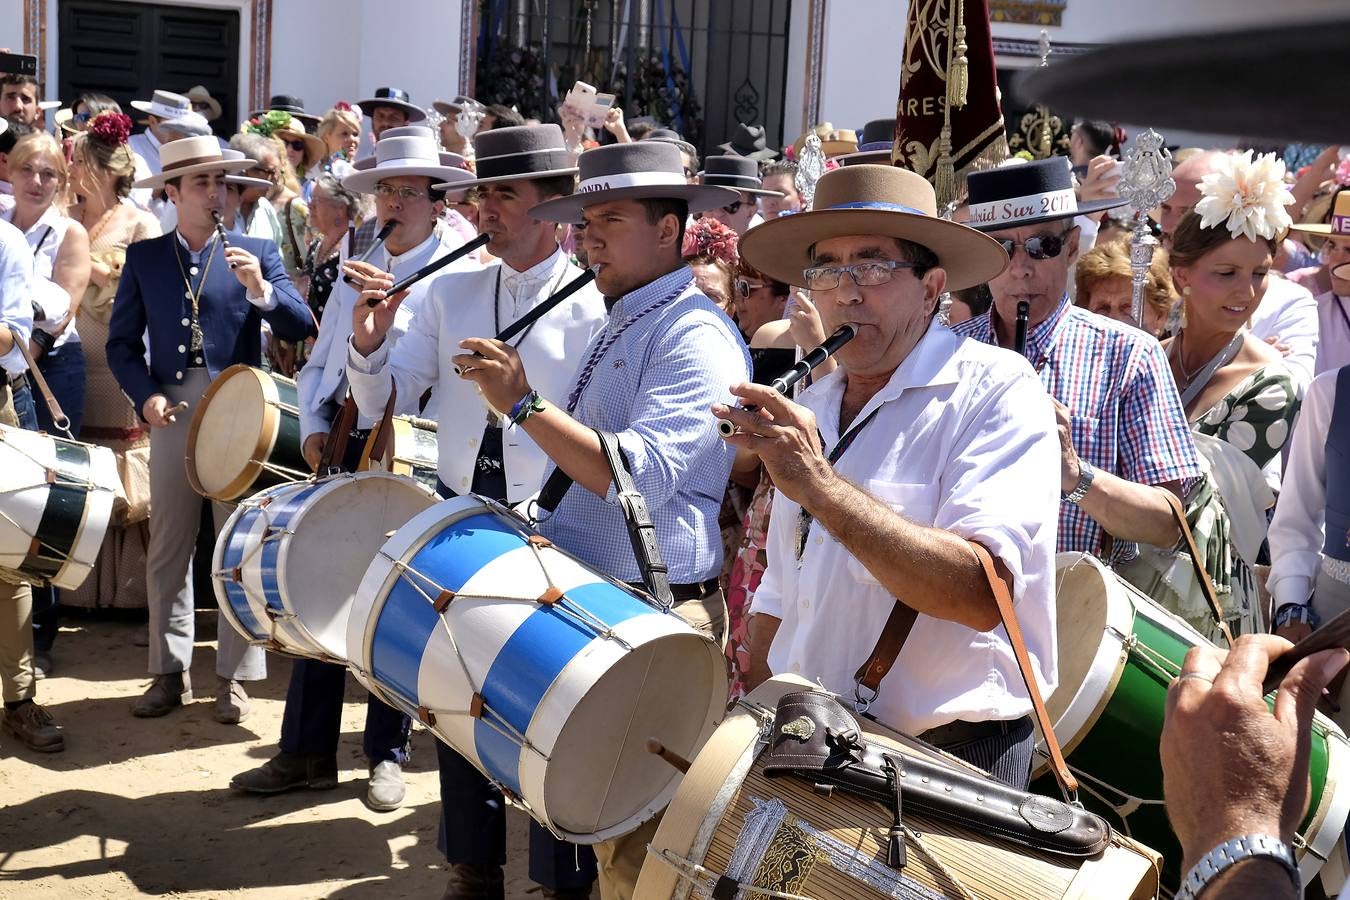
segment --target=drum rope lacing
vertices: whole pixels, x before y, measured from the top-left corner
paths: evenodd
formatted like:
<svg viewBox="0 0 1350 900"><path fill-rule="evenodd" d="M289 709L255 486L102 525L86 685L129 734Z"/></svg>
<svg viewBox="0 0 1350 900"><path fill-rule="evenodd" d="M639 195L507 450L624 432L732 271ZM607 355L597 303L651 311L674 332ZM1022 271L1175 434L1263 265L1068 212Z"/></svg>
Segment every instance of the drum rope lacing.
<svg viewBox="0 0 1350 900"><path fill-rule="evenodd" d="M98 484L88 479L73 478L69 472L54 468L13 443L4 441L3 433L0 433L0 442L5 442L8 446L43 470L47 476L47 480L34 484L0 489L0 495L11 494L53 486L76 487L83 488L87 491L103 491L114 492L113 488ZM0 517L17 531L26 534L25 528L4 511L0 509ZM40 536L33 536L42 548L53 551L58 549L42 540Z"/></svg>

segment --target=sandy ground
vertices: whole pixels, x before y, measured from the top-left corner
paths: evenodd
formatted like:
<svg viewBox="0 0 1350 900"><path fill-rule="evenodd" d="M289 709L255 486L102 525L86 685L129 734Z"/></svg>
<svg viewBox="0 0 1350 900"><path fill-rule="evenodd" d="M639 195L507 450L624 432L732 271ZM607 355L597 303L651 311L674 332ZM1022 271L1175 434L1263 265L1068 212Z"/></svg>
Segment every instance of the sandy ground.
<svg viewBox="0 0 1350 900"><path fill-rule="evenodd" d="M261 797L240 794L227 787L233 774L260 764L276 751L290 662L270 655L268 681L250 684L254 713L240 726L223 726L212 720L215 613L198 613L198 646L192 673L199 699L162 719L140 720L130 714L131 701L147 686L146 650L133 644L144 622L67 613L56 648L56 676L39 683L39 698L65 727L67 748L62 754L33 754L7 734L0 734L0 898L76 898L152 896L268 899L279 898L440 898L447 876L436 846L439 808L434 738L422 731L413 737L413 759L405 771L408 793L404 808L391 813L373 813L362 803L367 766L360 748L366 697L350 678L338 758L341 782L336 790ZM525 875L526 819L512 810L508 838L507 897L535 896Z"/></svg>

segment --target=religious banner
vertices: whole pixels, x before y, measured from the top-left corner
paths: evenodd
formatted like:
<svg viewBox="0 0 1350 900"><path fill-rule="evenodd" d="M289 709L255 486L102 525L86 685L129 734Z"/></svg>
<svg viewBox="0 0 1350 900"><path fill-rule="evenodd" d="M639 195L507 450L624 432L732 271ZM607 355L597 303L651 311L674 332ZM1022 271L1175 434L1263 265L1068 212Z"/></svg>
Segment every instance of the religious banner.
<svg viewBox="0 0 1350 900"><path fill-rule="evenodd" d="M908 12L897 115L896 136L892 157L894 163L926 177L934 186L940 207L965 195L965 173L992 167L1009 155L998 95L991 31L986 0L912 0Z"/></svg>

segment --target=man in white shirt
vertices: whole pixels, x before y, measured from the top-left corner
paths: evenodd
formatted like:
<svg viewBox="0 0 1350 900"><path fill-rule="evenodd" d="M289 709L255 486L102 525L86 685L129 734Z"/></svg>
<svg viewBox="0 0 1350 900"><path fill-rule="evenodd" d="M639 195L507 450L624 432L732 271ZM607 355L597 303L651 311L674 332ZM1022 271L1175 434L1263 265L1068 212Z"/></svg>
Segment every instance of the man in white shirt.
<svg viewBox="0 0 1350 900"><path fill-rule="evenodd" d="M1296 380L1296 389L1301 397L1315 373L1323 370L1317 367L1319 335L1318 304L1306 288L1285 278L1272 276L1268 281L1266 291L1248 323L1252 334L1280 348ZM1162 229L1164 246L1170 248L1172 235L1183 217L1200 199L1199 182L1214 170L1215 162L1227 154L1222 151L1208 151L1191 157L1176 166L1173 172L1176 188L1174 194L1161 206L1159 221Z"/></svg>
<svg viewBox="0 0 1350 900"><path fill-rule="evenodd" d="M459 156L438 153L430 128L415 126L388 130L377 144L375 157L345 179L344 186L357 192L375 195L376 216L381 224L396 223L377 255L382 270L404 278L453 249L444 245L435 225L443 208L443 192L431 186L449 180L469 180L469 173L458 167ZM246 792L272 794L296 788L327 789L337 785L337 752L347 669L342 665L301 658L293 663L277 755L262 766L236 775L230 786ZM346 394L345 353L357 291L345 283L338 283L326 307L312 356L298 376L298 389L304 457L316 471L336 412ZM405 794L401 766L406 761L410 719L371 695L368 704L363 745L370 773L365 802L376 811L391 811L402 805ZM422 301L428 281L414 286L394 328L392 340L406 331ZM369 429L382 410L357 422L358 429ZM358 432L347 447L360 448L365 434ZM478 267L468 260L450 264L461 269ZM409 399L414 412L420 392Z"/></svg>
<svg viewBox="0 0 1350 900"><path fill-rule="evenodd" d="M1317 296L1315 300L1319 331L1315 368L1317 375L1350 364L1350 280L1337 276L1337 269L1350 263L1350 189L1341 188L1334 195L1329 223L1295 224L1291 230L1318 235L1324 239L1317 256L1331 279L1331 290Z"/></svg>
<svg viewBox="0 0 1350 900"><path fill-rule="evenodd" d="M732 392L759 411L713 406L713 413L739 427L728 442L758 453L777 489L767 542L768 566L751 607L752 680L792 672L858 701L884 724L946 748L1019 788L1029 780L1034 740L1027 692L976 546L989 551L996 573L1011 593L1039 689L1047 695L1057 683L1053 576L1059 492L1059 447L1052 403L1029 363L1006 351L957 337L935 320L940 293L989 281L1007 266L1007 256L992 240L958 224L936 219L933 189L921 176L888 166L854 165L829 172L818 182L814 211L772 220L741 238L742 258L770 277L811 288L827 332L852 323L858 334L835 355L840 368L813 385L794 404L765 386L737 385ZM896 668L882 684L869 674L877 663ZM897 638L898 655L883 653L881 635Z"/></svg>
<svg viewBox="0 0 1350 900"><path fill-rule="evenodd" d="M436 390L437 419L443 424L437 462L444 493L475 493L511 504L520 503L539 490L548 457L527 435L490 407L472 383L457 376L452 358L463 353L462 339L496 334L583 273L557 245L555 225L530 218L528 211L539 202L572 193L574 168L569 165L562 132L555 124L486 130L473 137L478 179L440 187L481 189L479 226L491 239L486 248L501 261L478 271L449 273L433 278L413 327L393 345L385 334L374 348L353 338L347 366L353 393L364 416L381 412L393 385L402 410L430 387ZM443 819L439 845L452 869L445 898L502 897L505 850L504 805L499 791L452 749L438 741ZM561 404L578 360L605 320L605 303L594 285L589 283L512 342L530 370L533 387L549 401ZM530 874L548 897L589 896L596 869L589 849L568 846L532 823ZM356 315L363 320L373 315L381 328L390 328L390 314L356 303ZM394 321L409 300L403 300L392 313Z"/></svg>

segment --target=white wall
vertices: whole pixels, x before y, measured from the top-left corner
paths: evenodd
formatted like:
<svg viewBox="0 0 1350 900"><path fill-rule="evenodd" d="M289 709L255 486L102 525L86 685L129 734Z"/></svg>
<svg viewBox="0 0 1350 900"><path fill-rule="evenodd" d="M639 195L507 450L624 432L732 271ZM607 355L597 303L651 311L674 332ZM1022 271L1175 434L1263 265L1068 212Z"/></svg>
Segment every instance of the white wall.
<svg viewBox="0 0 1350 900"><path fill-rule="evenodd" d="M19 0L3 0L0 4L0 47L7 47L13 52L22 52L24 35L23 22L23 3Z"/></svg>
<svg viewBox="0 0 1350 900"><path fill-rule="evenodd" d="M907 8L905 3L892 0L827 0L822 61L820 118L839 128L861 129L868 120L894 117L898 97L904 30ZM800 88L789 82L789 102L801 107Z"/></svg>

